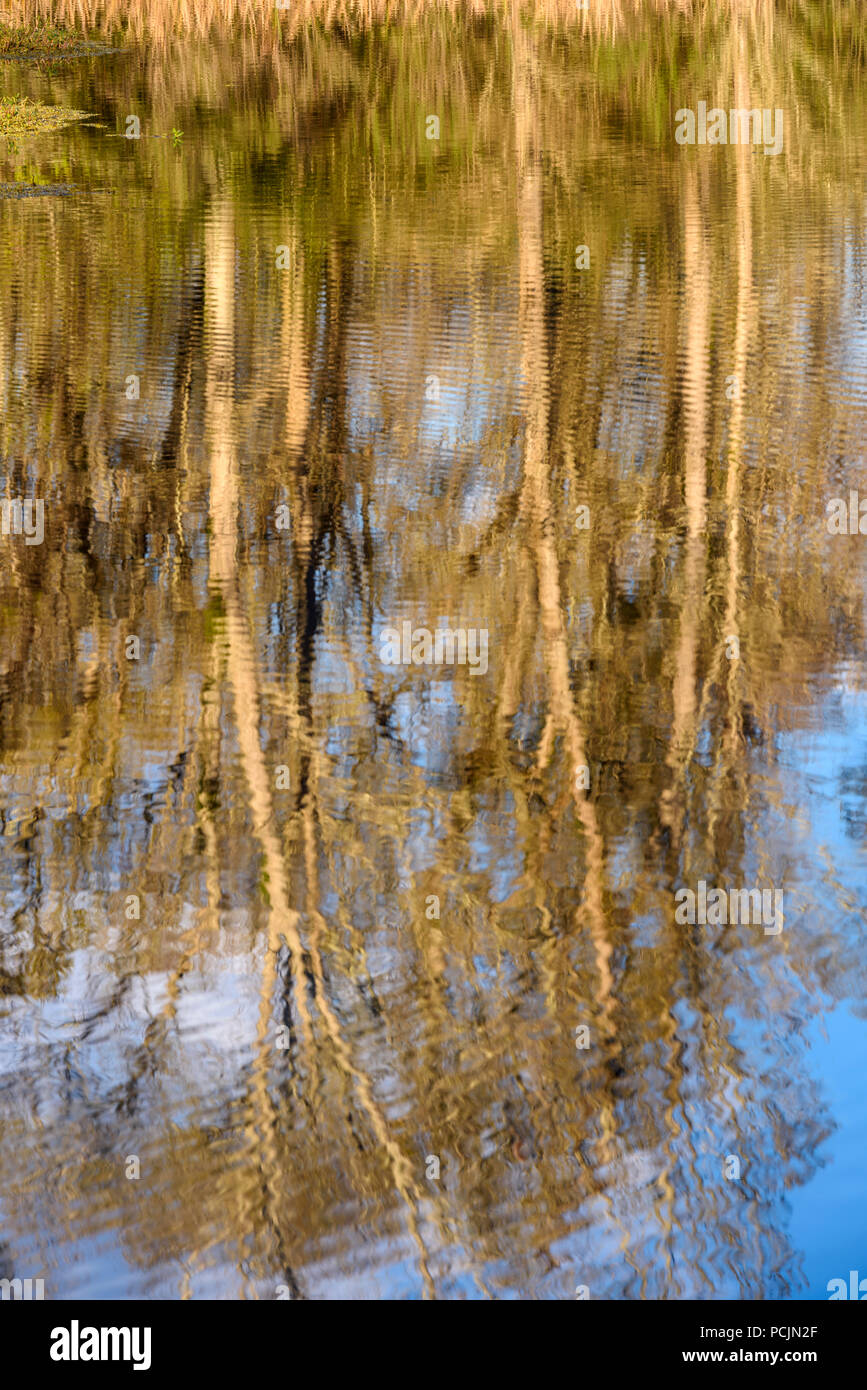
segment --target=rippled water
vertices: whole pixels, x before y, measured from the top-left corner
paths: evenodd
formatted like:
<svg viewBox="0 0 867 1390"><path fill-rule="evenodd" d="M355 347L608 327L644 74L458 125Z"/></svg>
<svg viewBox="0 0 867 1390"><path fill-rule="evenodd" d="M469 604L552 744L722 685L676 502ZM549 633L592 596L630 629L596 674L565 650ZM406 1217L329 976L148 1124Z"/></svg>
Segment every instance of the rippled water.
<svg viewBox="0 0 867 1390"><path fill-rule="evenodd" d="M0 536L0 1275L44 1276L47 1297L413 1297L630 1298L827 1297L826 1284L867 1260L865 951L867 788L864 536L828 534L826 504L867 486L866 88L855 35L817 6L700 26L681 16L611 25L442 17L370 31L299 27L282 43L249 31L107 36L119 51L57 62L0 64L0 91L92 112L80 125L0 149L0 184L27 184L28 197L0 196L0 496L44 502L44 537ZM675 110L732 102L785 112L784 150L677 145ZM783 891L784 926L678 922L676 893L708 887ZM403 627L487 632L486 664L383 664L382 632Z"/></svg>

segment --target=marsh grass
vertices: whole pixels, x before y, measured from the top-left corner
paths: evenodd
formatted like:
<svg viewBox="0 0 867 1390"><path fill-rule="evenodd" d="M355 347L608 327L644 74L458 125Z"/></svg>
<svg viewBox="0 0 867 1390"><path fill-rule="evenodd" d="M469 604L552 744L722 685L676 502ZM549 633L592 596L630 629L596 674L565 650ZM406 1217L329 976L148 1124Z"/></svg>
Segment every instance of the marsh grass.
<svg viewBox="0 0 867 1390"><path fill-rule="evenodd" d="M11 57L51 56L80 51L86 46L80 34L44 21L14 26L0 21L0 56Z"/></svg>

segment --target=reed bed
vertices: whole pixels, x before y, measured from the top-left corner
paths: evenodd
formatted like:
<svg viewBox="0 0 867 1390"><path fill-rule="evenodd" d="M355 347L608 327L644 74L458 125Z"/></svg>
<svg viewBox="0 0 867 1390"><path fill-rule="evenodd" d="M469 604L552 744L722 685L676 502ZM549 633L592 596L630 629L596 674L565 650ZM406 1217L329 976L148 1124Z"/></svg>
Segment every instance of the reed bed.
<svg viewBox="0 0 867 1390"><path fill-rule="evenodd" d="M326 30L337 28L360 30L391 23L412 23L436 11L456 18L474 17L480 19L511 15L516 7L525 19L616 32L641 15L687 15L700 21L716 14L723 16L769 13L777 9L810 10L809 0L532 0L532 4L517 0L282 0L284 9L272 0L159 0L11 0L6 11L7 23L26 23L36 17L86 31L123 32L161 42L178 33L206 35L217 27L238 26L272 43L313 22ZM843 13L852 8L848 0L833 0L832 11Z"/></svg>

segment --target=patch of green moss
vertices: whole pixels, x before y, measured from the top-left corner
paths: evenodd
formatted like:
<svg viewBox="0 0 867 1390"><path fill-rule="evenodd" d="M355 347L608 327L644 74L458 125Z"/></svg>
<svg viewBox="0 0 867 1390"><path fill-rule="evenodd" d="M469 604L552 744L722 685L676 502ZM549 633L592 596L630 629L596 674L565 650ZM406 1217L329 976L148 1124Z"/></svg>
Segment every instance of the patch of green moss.
<svg viewBox="0 0 867 1390"><path fill-rule="evenodd" d="M0 22L0 58L15 59L62 58L106 53L112 51L104 45L84 39L80 33L45 23L13 27Z"/></svg>
<svg viewBox="0 0 867 1390"><path fill-rule="evenodd" d="M48 106L33 102L26 96L13 97L0 97L0 137L15 138L25 135L52 132L91 113L55 106Z"/></svg>

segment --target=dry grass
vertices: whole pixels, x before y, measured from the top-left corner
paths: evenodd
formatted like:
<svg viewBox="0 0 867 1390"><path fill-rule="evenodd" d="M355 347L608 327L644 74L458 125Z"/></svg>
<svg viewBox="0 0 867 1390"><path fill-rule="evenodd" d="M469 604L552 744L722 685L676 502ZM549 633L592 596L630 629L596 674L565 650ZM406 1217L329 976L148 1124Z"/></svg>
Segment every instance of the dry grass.
<svg viewBox="0 0 867 1390"><path fill-rule="evenodd" d="M515 5L524 14L548 23L571 24L612 31L619 29L630 17L647 11L706 14L709 9L730 13L746 13L774 4L774 0L534 0L528 4L515 0L287 0L287 8L279 10L273 0L162 0L49 0L9 0L7 15L25 21L38 17L91 31L111 32L122 29L160 41L176 33L206 33L229 22L274 41L314 20L325 29L344 26L359 29L390 21L413 21L434 10L457 16L485 16L510 14Z"/></svg>
<svg viewBox="0 0 867 1390"><path fill-rule="evenodd" d="M31 100L26 96L14 97L0 97L0 138L16 138L21 136L51 132L73 122L84 118L88 113L59 106L48 106Z"/></svg>

